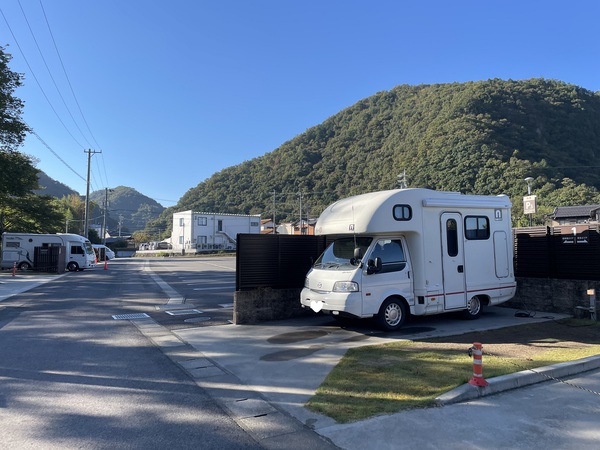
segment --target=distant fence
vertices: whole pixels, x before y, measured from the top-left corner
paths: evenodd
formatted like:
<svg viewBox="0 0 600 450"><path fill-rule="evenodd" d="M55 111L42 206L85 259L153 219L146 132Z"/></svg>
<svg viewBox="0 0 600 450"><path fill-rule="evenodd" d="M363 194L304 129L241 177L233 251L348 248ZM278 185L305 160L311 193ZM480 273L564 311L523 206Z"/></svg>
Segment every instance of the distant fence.
<svg viewBox="0 0 600 450"><path fill-rule="evenodd" d="M63 273L65 270L65 257L66 247L62 246L51 246L49 247L34 247L34 263L33 270L43 272L54 272Z"/></svg>
<svg viewBox="0 0 600 450"><path fill-rule="evenodd" d="M515 276L520 277L564 279L579 280L600 280L600 236L598 225L581 224L583 225L569 225L554 227L541 227L519 228L514 229L515 269Z"/></svg>

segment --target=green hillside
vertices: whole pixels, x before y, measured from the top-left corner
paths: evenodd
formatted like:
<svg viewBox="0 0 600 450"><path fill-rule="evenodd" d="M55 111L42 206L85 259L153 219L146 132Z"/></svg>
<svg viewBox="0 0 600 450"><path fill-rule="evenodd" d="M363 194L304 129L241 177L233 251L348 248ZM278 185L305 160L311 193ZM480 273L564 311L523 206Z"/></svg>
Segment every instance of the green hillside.
<svg viewBox="0 0 600 450"><path fill-rule="evenodd" d="M97 218L97 223L101 223L105 201L108 200L107 215L107 227L112 235L119 235L119 228L123 234L130 234L136 231L143 230L149 222L157 218L164 209L164 207L154 200L140 193L133 188L121 186L112 189L95 191L90 194L90 200L99 206L93 209L89 216Z"/></svg>
<svg viewBox="0 0 600 450"><path fill-rule="evenodd" d="M203 211L254 214L271 217L275 208L278 221L298 217L301 191L303 214L317 217L326 205L340 198L360 193L397 187L398 175L406 171L408 186L482 194L508 194L513 201L515 225L526 222L522 214L522 196L527 194L526 177L534 177L533 193L538 195L539 212L534 219L534 223L544 224L544 215L560 205L600 202L600 94L560 81L540 79L518 81L493 79L488 81L417 86L401 85L360 101L262 156L222 170L188 191L176 206L165 211L158 221L169 226L172 211L191 209Z"/></svg>

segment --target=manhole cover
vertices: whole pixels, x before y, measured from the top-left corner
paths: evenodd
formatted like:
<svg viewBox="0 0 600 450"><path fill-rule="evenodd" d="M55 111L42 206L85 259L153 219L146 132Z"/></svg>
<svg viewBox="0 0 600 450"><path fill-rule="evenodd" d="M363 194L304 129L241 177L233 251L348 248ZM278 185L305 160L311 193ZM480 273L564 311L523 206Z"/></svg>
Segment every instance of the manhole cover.
<svg viewBox="0 0 600 450"><path fill-rule="evenodd" d="M188 310L183 310L165 311L165 312L170 315L175 316L182 315L201 314L202 312L196 309L186 309Z"/></svg>
<svg viewBox="0 0 600 450"><path fill-rule="evenodd" d="M140 319L147 318L151 317L148 314L144 313L132 313L130 314L126 314L114 315L111 317L115 320L121 320Z"/></svg>
<svg viewBox="0 0 600 450"><path fill-rule="evenodd" d="M208 321L212 319L209 317L194 317L196 318L192 318L186 319L183 321L186 323L198 323Z"/></svg>

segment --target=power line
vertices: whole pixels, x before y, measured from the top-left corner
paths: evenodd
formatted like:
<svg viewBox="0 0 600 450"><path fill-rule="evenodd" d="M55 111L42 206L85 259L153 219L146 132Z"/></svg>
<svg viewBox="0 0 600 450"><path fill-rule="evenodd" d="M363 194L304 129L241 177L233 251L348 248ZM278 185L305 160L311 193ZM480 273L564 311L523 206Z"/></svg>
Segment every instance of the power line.
<svg viewBox="0 0 600 450"><path fill-rule="evenodd" d="M48 28L55 49L66 79L74 99L82 118L91 137L95 141L96 147L102 150L91 130L76 96L69 77L65 67L53 34L44 8L41 0L40 1L40 6L42 10L46 24Z"/></svg>
<svg viewBox="0 0 600 450"><path fill-rule="evenodd" d="M50 101L48 97L31 66L22 49L2 9L0 9L0 13L3 17L12 36L23 58L33 77L50 107L56 116L67 132L78 145L83 148L83 145L81 145L68 128Z"/></svg>
<svg viewBox="0 0 600 450"><path fill-rule="evenodd" d="M79 131L84 139L88 144L88 145L92 146L77 123L66 102L55 80L39 45L35 35L23 8L20 0L18 0L18 3L26 23L29 30L43 62L62 102L76 127Z"/></svg>
<svg viewBox="0 0 600 450"><path fill-rule="evenodd" d="M83 121L89 133L97 148L102 152L102 149L95 137L84 114L74 90L62 58L60 53L44 8L41 0L39 2L39 3L51 38L59 61L61 66L66 80L76 105ZM104 174L104 180L107 187L109 184L103 153L101 153L101 157L103 170L98 167L99 173ZM96 162L97 166L98 162Z"/></svg>
<svg viewBox="0 0 600 450"><path fill-rule="evenodd" d="M86 179L78 173L67 163L41 138L32 128L28 126L29 128L30 133L34 135L48 150L52 153L68 168L76 175L80 178L81 178L85 183Z"/></svg>

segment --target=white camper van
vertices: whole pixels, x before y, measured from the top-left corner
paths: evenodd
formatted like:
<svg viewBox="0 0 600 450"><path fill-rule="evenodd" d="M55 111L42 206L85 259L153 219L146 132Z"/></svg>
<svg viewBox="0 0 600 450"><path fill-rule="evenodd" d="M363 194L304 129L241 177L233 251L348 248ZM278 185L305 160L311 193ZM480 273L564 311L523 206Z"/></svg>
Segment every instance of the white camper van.
<svg viewBox="0 0 600 450"><path fill-rule="evenodd" d="M484 305L496 305L512 298L516 290L513 266L513 250L510 212L512 204L507 196L480 196L420 189L402 189L369 193L341 200L326 208L316 223L315 233L334 239L308 272L301 295L301 306L341 317L375 318L383 329L391 331L400 328L408 314L423 315L462 311L467 318L478 318Z"/></svg>
<svg viewBox="0 0 600 450"><path fill-rule="evenodd" d="M60 246L65 247L65 266L68 271L81 271L87 268L92 268L95 264L95 254L90 241L81 235L64 233L50 234L16 233L10 233L6 232L2 234L2 268L12 268L15 263L18 269L23 270L34 268L34 256L36 247L46 248Z"/></svg>

